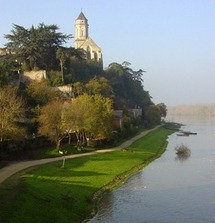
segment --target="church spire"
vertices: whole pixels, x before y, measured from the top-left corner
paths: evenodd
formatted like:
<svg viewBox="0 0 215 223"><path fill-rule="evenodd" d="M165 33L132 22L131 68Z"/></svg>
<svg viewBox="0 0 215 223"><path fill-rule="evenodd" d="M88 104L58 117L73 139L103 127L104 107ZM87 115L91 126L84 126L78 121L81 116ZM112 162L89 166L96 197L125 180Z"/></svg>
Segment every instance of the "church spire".
<svg viewBox="0 0 215 223"><path fill-rule="evenodd" d="M82 11L81 12L77 19L75 20L83 20L88 21Z"/></svg>

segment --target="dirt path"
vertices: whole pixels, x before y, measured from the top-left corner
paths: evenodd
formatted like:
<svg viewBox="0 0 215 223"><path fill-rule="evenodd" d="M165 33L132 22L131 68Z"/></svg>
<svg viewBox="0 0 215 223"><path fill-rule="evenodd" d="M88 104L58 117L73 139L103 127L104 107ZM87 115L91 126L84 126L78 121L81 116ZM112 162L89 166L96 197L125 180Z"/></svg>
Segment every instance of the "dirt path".
<svg viewBox="0 0 215 223"><path fill-rule="evenodd" d="M146 131L141 132L140 134L121 144L120 146L112 148L113 149L105 149L87 153L70 155L61 157L51 158L37 160L25 161L15 163L7 166L1 169L0 170L0 184L9 177L18 172L27 168L38 165L44 164L61 160L65 159L69 159L79 157L92 155L100 153L104 153L114 151L120 149L129 147L133 142L139 139L147 134L152 131L153 131L159 127L160 126L158 126L154 128Z"/></svg>

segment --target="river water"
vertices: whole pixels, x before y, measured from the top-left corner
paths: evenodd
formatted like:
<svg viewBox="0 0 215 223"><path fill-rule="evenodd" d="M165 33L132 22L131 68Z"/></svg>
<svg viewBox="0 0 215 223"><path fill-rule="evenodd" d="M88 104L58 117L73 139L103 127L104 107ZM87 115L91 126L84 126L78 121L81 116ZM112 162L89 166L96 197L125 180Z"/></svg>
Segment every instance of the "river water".
<svg viewBox="0 0 215 223"><path fill-rule="evenodd" d="M187 124L181 128L187 131L197 132L197 135L183 136L179 136L175 133L168 138L168 146L166 152L158 159L153 162L140 172L132 177L121 187L107 194L100 203L99 210L96 216L88 222L95 223L99 222L106 223L197 223L215 223L215 119L197 119L193 120L187 119L183 120L172 120ZM180 159L176 154L175 147L182 145L182 144L187 146L191 150L191 154L188 158Z"/></svg>

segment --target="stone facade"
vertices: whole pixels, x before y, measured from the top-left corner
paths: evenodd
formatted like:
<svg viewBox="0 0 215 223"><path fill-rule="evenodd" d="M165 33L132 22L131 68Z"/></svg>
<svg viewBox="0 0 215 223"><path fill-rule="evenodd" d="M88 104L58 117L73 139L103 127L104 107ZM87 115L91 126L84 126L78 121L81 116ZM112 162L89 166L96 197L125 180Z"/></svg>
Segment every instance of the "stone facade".
<svg viewBox="0 0 215 223"><path fill-rule="evenodd" d="M73 94L71 85L65 85L61 86L53 87L53 88L57 93L58 91L61 95L65 96L68 96L73 98L74 96L74 94Z"/></svg>
<svg viewBox="0 0 215 223"><path fill-rule="evenodd" d="M33 81L42 81L43 79L47 79L46 72L45 70L41 70L37 71L32 71L24 72L20 74L20 82L27 84Z"/></svg>
<svg viewBox="0 0 215 223"><path fill-rule="evenodd" d="M101 48L89 37L88 33L89 29L88 31L89 24L88 26L88 21L84 15L82 11L75 22L75 35L74 46L76 49L80 48L84 50L86 53L86 55L87 59L91 59L102 63L102 57Z"/></svg>

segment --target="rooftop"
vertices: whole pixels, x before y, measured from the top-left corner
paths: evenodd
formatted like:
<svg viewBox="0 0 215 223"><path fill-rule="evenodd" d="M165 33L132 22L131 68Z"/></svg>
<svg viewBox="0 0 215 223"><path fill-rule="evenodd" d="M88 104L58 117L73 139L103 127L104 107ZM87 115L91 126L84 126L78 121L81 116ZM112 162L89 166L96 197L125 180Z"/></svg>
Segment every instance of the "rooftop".
<svg viewBox="0 0 215 223"><path fill-rule="evenodd" d="M87 20L85 16L83 13L84 12L81 12L77 19L78 20L83 20L87 21Z"/></svg>

